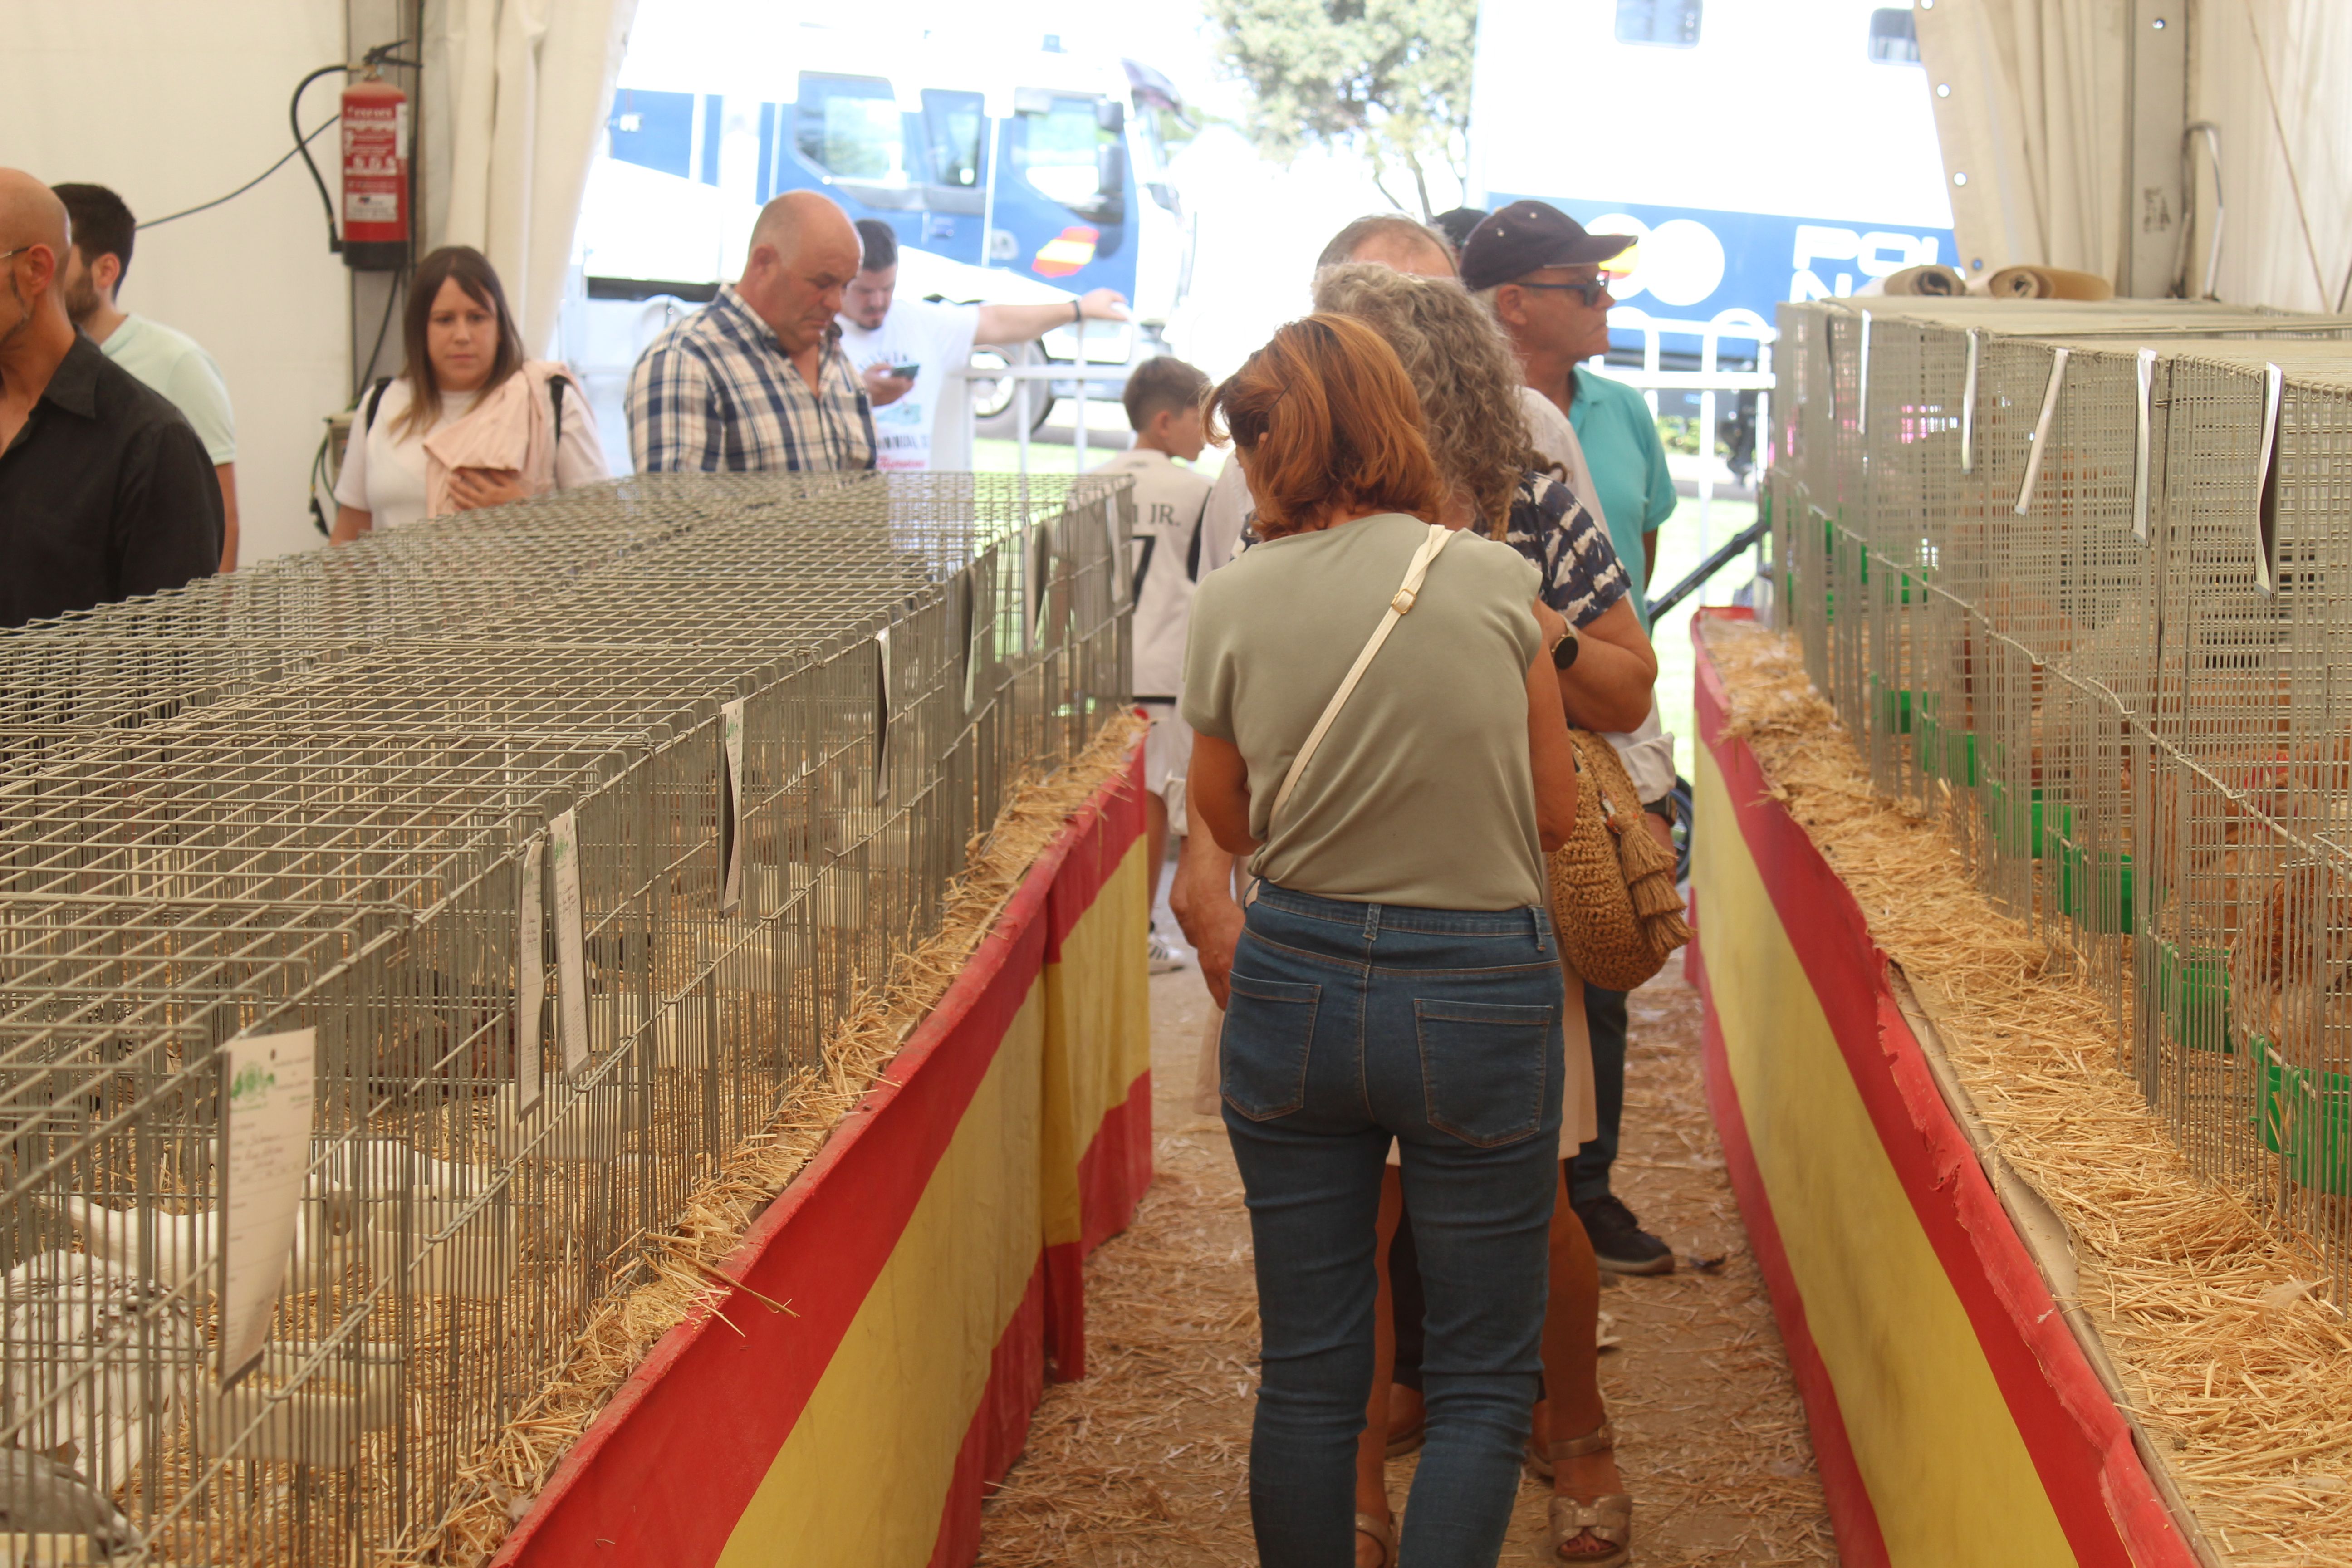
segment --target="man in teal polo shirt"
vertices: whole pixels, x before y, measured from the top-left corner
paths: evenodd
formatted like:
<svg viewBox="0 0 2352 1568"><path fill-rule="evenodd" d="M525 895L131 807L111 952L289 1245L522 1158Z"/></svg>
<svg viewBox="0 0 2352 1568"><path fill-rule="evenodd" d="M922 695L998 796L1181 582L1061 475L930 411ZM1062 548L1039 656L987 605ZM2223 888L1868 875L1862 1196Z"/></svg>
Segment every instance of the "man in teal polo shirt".
<svg viewBox="0 0 2352 1568"><path fill-rule="evenodd" d="M1461 279L1502 324L1522 363L1525 382L1567 414L1581 447L1592 499L1598 501L1616 551L1637 586L1632 599L1647 629L1647 590L1656 557L1656 532L1678 501L1652 413L1640 392L1587 369L1586 362L1607 353L1610 296L1600 267L1632 244L1631 237L1590 234L1572 218L1544 203L1522 200L1481 220L1462 247ZM1628 1017L1625 993L1587 985L1585 1004L1595 1079L1598 1137L1584 1145L1571 1166L1569 1195L1603 1267L1622 1273L1664 1274L1675 1267L1671 1247L1643 1229L1610 1185L1622 1107ZM1674 784L1672 738L1662 731L1654 705L1645 726L1630 735L1611 737L1645 803L1668 798Z"/></svg>

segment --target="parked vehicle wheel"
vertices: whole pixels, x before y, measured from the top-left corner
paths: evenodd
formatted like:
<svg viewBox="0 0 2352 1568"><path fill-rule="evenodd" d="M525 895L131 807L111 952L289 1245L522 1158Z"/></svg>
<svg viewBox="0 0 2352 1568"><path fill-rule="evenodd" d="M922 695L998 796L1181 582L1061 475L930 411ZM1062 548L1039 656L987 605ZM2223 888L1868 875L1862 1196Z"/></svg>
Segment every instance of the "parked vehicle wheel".
<svg viewBox="0 0 2352 1568"><path fill-rule="evenodd" d="M972 384L977 434L983 439L1016 439L1018 436L1018 383L1011 378L993 381L975 379ZM1034 342L1010 348L985 346L974 348L971 362L976 369L1044 363L1043 353ZM1043 428L1053 411L1055 401L1047 382L1030 383L1031 434Z"/></svg>

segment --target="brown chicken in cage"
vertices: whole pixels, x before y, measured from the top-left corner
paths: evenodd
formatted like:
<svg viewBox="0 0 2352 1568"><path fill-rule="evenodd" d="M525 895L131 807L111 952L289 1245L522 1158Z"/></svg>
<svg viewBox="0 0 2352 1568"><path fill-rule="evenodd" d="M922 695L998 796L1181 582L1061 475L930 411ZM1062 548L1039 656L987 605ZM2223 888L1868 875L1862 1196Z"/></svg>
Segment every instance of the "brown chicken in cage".
<svg viewBox="0 0 2352 1568"><path fill-rule="evenodd" d="M2264 1040L2284 1062L2304 1069L2346 1070L2347 1043L2352 1043L2352 879L2342 865L2303 858L2288 863L2265 889L2248 887L2231 953L2232 1020L2243 1038Z"/></svg>

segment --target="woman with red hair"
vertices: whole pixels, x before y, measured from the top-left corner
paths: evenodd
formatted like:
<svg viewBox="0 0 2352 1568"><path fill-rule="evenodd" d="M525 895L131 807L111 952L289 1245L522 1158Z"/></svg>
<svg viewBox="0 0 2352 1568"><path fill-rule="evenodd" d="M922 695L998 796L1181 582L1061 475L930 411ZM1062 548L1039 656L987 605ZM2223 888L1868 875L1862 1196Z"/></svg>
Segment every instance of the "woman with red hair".
<svg viewBox="0 0 2352 1568"><path fill-rule="evenodd" d="M1350 1568L1354 1556L1355 1454L1373 1373L1376 1228L1387 1147L1398 1143L1426 1294L1426 1443L1406 1513L1404 1558L1421 1568L1491 1568L1507 1532L1538 1382L1563 1091L1562 975L1545 901L1544 853L1564 840L1575 817L1576 781L1550 648L1565 624L1538 613L1538 570L1507 544L1436 525L1444 490L1423 437L1420 403L1393 351L1361 321L1322 314L1286 325L1213 396L1256 498L1257 546L1201 584L1193 612L1181 708L1198 735L1187 790L1218 844L1250 859L1259 883L1233 964L1220 1068L1223 1113L1253 1216L1264 1366L1250 1463L1253 1518L1261 1561L1285 1568Z"/></svg>

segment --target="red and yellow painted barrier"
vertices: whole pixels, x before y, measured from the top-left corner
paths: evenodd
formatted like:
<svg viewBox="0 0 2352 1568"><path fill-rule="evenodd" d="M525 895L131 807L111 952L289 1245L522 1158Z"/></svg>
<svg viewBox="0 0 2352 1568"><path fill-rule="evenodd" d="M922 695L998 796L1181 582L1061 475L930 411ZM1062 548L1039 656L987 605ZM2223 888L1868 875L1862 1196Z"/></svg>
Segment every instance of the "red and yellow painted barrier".
<svg viewBox="0 0 2352 1568"><path fill-rule="evenodd" d="M1707 1088L1735 1187L1804 1400L1842 1560L1853 1568L1927 1564L2012 1568L2068 1563L2189 1568L2196 1561L2135 1450L2127 1425L2089 1365L1945 1100L1895 1001L1863 911L1804 830L1774 798L1747 742L1725 734L1725 688L1699 640L1696 700L1699 733L1690 973L1705 996Z"/></svg>
<svg viewBox="0 0 2352 1568"><path fill-rule="evenodd" d="M976 1554L982 1492L1018 1456L1051 1363L1061 1378L1084 1375L1083 1255L1127 1224L1151 1175L1150 1047L1145 947L1148 900L1139 757L1081 811L1033 868L983 943L876 1087L752 1227L723 1271L745 1286L665 1337L566 1458L496 1559L497 1564L949 1568Z"/></svg>

